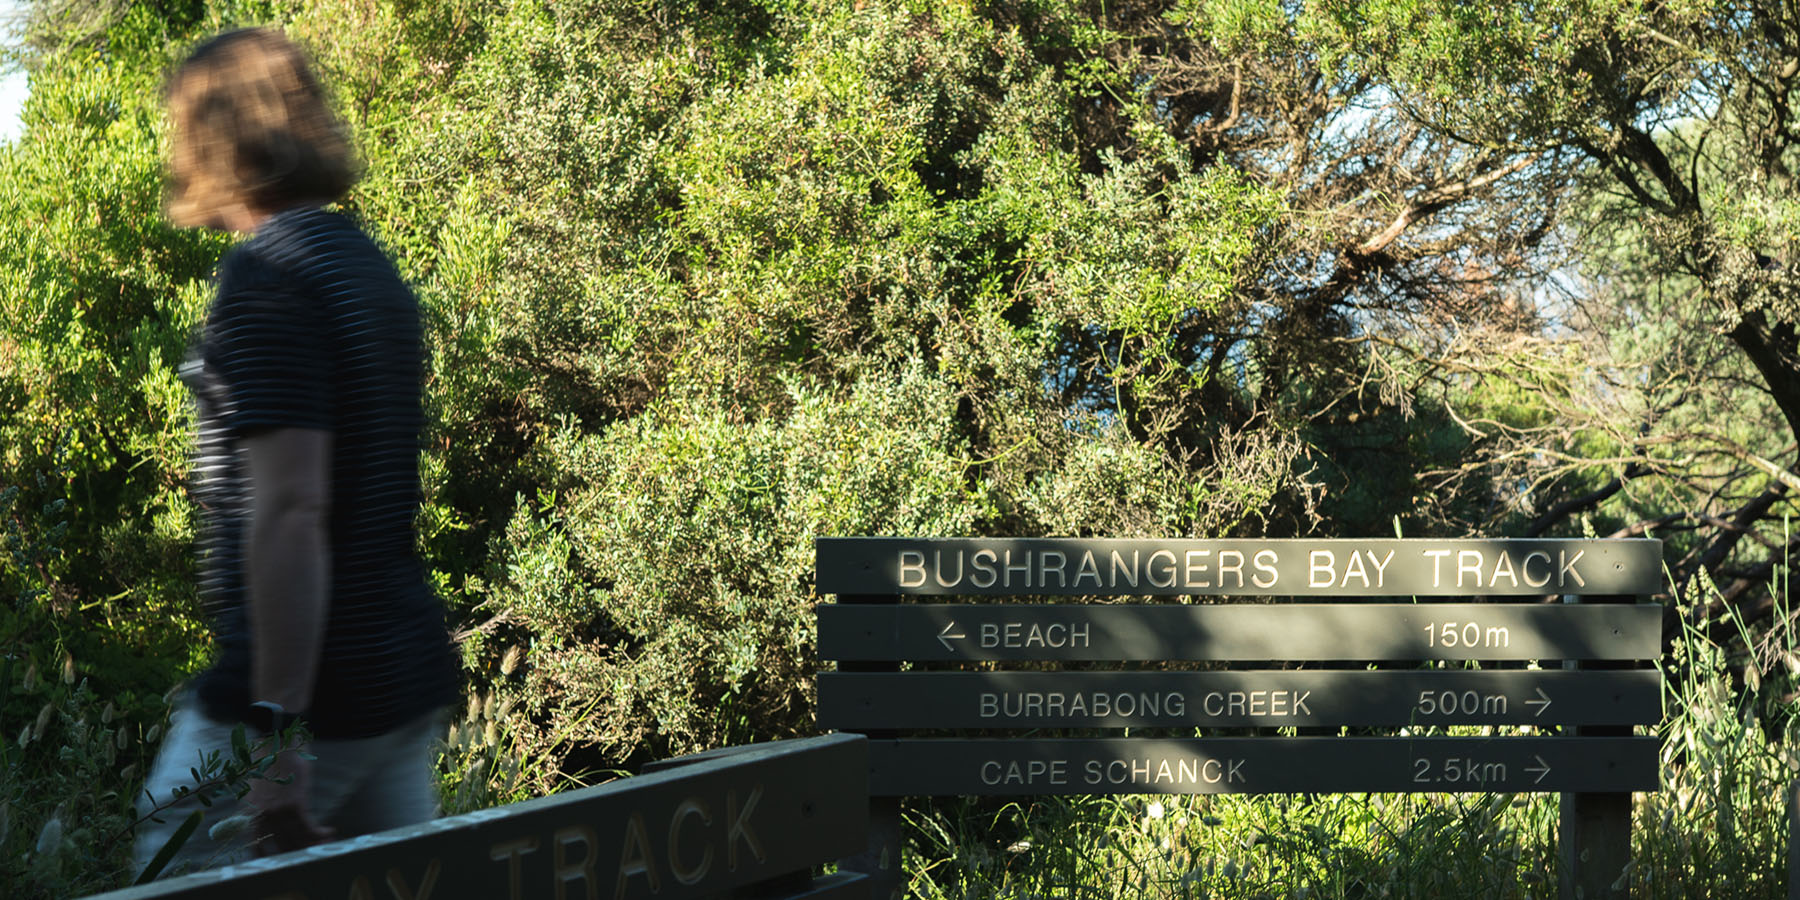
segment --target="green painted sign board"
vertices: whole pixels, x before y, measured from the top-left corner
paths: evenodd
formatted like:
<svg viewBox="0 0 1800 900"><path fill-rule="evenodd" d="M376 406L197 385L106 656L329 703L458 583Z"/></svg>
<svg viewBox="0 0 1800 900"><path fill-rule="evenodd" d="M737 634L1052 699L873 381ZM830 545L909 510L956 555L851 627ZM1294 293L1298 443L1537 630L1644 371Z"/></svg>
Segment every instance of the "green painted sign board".
<svg viewBox="0 0 1800 900"><path fill-rule="evenodd" d="M1388 737L1352 738L1247 737L1176 739L1130 738L1042 738L874 740L870 746L870 792L876 796L967 795L1217 793L1656 791L1660 741L1650 737Z"/></svg>
<svg viewBox="0 0 1800 900"><path fill-rule="evenodd" d="M1111 660L1160 661L1645 659L1660 653L1662 607L1650 604L1252 603L1098 605L1099 604L837 604L818 607L819 654L824 659L950 661L957 660L1082 661Z"/></svg>
<svg viewBox="0 0 1800 900"><path fill-rule="evenodd" d="M917 538L863 537L816 540L817 589L821 594L861 594L1013 596L1030 595L1202 595L1332 597L1603 595L1644 595L1660 591L1660 542L1652 540L1474 539L1455 540L1368 539L1165 540L1042 538Z"/></svg>
<svg viewBox="0 0 1800 900"><path fill-rule="evenodd" d="M818 721L823 727L848 729L968 729L1526 725L1651 725L1662 718L1661 677L1656 670L1577 671L1553 670L1259 670L1192 672L975 672L821 673L818 677Z"/></svg>

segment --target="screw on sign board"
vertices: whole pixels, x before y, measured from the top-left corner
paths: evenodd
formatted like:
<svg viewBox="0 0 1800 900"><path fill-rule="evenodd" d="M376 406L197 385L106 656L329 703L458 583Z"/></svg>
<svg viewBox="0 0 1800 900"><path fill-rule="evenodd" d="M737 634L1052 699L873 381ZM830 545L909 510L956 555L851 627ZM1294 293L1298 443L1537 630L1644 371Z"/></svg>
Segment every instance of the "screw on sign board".
<svg viewBox="0 0 1800 900"><path fill-rule="evenodd" d="M866 879L852 872L813 879L814 866L860 851L868 840L867 744L860 735L842 734L748 746L668 762L640 776L516 804L475 812L99 895L95 900L388 900L524 900L528 898L585 898L680 900L747 893L762 897L862 900L870 895Z"/></svg>
<svg viewBox="0 0 1800 900"><path fill-rule="evenodd" d="M1661 720L1661 674L1647 663L1661 654L1662 607L1645 600L1661 590L1661 543L1651 540L1218 540L907 538L818 539L817 591L838 598L818 608L820 657L837 665L819 676L819 724L870 734L870 789L877 811L861 867L877 878L876 896L893 892L896 868L864 864L899 852L892 797L918 795L1372 792L1557 792L1563 794L1563 896L1607 897L1629 859L1629 793L1658 789L1658 740L1633 731ZM1207 729L1400 729L1389 736L1215 736ZM1530 726L1533 734L1474 737L1418 733L1452 725ZM1096 671L1087 663L1169 663L1160 670ZM966 730L981 736L916 738L905 732ZM1087 738L1094 729L1127 729L1132 737ZM1084 663L1080 671L1043 671L1045 663ZM1080 730L1084 737L1045 737L1043 729ZM1149 598L1149 602L1085 602L1106 597ZM902 663L930 664L931 671L900 671ZM1028 737L993 737L1008 730L1033 730ZM1030 663L1030 672L995 668Z"/></svg>

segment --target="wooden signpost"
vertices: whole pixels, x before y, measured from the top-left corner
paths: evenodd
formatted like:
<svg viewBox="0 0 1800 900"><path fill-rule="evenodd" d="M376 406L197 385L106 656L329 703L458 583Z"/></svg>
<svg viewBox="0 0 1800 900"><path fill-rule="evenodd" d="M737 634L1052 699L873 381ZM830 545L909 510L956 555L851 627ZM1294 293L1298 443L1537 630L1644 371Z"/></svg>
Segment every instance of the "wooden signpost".
<svg viewBox="0 0 1800 900"><path fill-rule="evenodd" d="M819 723L870 735L871 848L851 864L872 875L879 899L899 890L897 797L913 795L1373 792L1561 792L1563 796L1563 896L1608 897L1629 859L1629 793L1658 788L1658 740L1631 732L1661 719L1661 675L1645 663L1661 653L1662 609L1642 600L1661 589L1660 543L1648 540L1183 540L828 538L817 541L818 593L838 596L818 609L820 656L838 667L819 676ZM1426 729L1453 725L1533 726L1532 736L1210 736L1207 729ZM907 730L1159 729L1154 737L907 737ZM1231 597L1235 602L1065 603L941 603L948 597ZM999 664L1168 662L1160 671L994 671ZM933 671L899 671L903 662L936 664Z"/></svg>
<svg viewBox="0 0 1800 900"><path fill-rule="evenodd" d="M814 879L814 866L861 851L868 837L867 744L860 735L842 734L736 748L663 763L642 776L511 805L457 816L99 895L93 900L488 900L661 899L739 896L803 900L866 900L870 894L865 877L849 872Z"/></svg>

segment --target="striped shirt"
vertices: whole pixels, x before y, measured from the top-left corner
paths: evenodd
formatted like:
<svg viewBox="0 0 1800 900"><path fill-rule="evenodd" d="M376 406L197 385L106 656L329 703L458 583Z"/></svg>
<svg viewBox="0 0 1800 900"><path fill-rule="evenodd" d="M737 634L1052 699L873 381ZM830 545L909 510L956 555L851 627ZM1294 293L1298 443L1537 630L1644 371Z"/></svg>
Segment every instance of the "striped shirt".
<svg viewBox="0 0 1800 900"><path fill-rule="evenodd" d="M202 709L220 721L242 721L250 701L250 639L245 616L245 545L251 506L243 437L259 430L289 427L330 430L329 610L310 716L313 733L327 739L380 735L451 702L457 677L441 603L429 587L415 549L413 522L420 505L419 463L424 355L418 303L386 257L354 223L339 214L302 207L269 218L254 237L226 254L196 357L184 371L197 399L199 422L196 493L203 512L200 594L215 631L217 659L195 682Z"/></svg>

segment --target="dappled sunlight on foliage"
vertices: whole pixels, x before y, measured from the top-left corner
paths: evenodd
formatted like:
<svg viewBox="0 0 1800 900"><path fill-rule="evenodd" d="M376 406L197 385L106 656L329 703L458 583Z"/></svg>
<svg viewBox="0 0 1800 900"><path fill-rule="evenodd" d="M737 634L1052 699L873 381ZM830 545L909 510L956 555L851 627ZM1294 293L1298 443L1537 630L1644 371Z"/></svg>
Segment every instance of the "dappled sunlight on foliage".
<svg viewBox="0 0 1800 900"><path fill-rule="evenodd" d="M121 765L167 714L162 692L209 657L193 586L192 409L177 375L229 236L170 228L163 214L161 77L197 39L237 24L280 23L310 49L350 127L366 177L343 202L393 254L424 304L430 353L420 543L461 652L468 690L439 754L449 807L469 810L607 777L648 757L813 731L812 538L850 534L1212 537L1647 534L1665 539L1686 635L1719 655L1677 661L1724 695L1680 709L1733 709L1729 719L1671 721L1684 753L1639 819L1658 871L1768 866L1768 785L1785 758L1794 664L1783 590L1800 408L1792 106L1800 26L1780 4L1219 0L987 3L898 0L153 0L34 2L23 55L32 83L21 138L0 148L0 472L8 537L0 641L7 750L0 837L11 866L53 819L66 836L116 825L137 774ZM1001 895L1086 885L1107 896L1427 894L1464 875L1501 896L1534 896L1546 873L1543 804L1327 798L1097 803L921 809L917 820L926 895ZM84 844L98 857L39 855L38 895L123 875L112 844ZM1743 855L1690 826L1730 811Z"/></svg>

